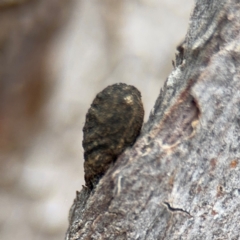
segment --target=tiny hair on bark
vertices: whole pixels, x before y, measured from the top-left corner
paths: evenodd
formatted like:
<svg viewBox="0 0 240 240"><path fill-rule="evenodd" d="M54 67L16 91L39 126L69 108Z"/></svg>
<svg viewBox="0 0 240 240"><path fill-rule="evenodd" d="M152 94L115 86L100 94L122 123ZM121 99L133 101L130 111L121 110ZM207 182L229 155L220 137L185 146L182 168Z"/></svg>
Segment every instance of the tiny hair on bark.
<svg viewBox="0 0 240 240"><path fill-rule="evenodd" d="M126 149L109 168L92 191L85 186L78 193L69 214L69 227L66 234L66 240L99 239L107 239L111 240L126 239L150 240L163 239L173 240L182 239L236 239L240 239L239 227L240 217L240 86L240 0L197 0L191 16L189 27L184 41L178 48L173 71L168 77L151 113L134 145Z"/></svg>

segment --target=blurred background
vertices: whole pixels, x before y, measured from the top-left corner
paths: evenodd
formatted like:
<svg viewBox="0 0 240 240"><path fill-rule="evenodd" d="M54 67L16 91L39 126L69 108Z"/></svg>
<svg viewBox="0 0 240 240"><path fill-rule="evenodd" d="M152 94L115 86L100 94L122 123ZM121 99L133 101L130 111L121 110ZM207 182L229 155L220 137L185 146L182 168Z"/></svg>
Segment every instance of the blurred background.
<svg viewBox="0 0 240 240"><path fill-rule="evenodd" d="M136 86L142 93L146 121L163 84L172 69L172 61L175 57L176 46L184 39L187 30L190 13L193 7L194 0L121 0L0 0L0 239L8 240L17 239L26 240L63 239L68 225L68 212L76 193L84 183L83 170L82 129L85 121L85 115L95 95L108 85L119 82L123 82Z"/></svg>

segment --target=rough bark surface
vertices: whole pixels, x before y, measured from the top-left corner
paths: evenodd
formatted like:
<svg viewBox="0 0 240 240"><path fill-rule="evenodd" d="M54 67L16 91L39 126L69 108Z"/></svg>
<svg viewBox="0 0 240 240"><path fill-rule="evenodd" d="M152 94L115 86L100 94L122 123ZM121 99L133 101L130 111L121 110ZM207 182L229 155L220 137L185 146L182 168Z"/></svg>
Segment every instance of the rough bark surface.
<svg viewBox="0 0 240 240"><path fill-rule="evenodd" d="M240 153L240 80L240 2L236 0L198 0L191 17L190 26L183 45L179 47L179 52L176 58L176 67L168 78L161 92L147 123L143 127L141 135L132 148L127 149L103 177L94 191L90 191L85 187L78 193L70 212L70 224L66 236L67 240L94 239L196 239L239 239L240 203L240 173L239 169Z"/></svg>

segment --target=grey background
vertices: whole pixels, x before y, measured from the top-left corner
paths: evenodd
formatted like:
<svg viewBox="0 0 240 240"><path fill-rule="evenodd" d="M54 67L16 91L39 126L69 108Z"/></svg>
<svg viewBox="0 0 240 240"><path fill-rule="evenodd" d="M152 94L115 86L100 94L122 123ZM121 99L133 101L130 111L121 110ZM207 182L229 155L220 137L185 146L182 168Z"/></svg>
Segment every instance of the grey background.
<svg viewBox="0 0 240 240"><path fill-rule="evenodd" d="M163 84L172 69L172 60L174 60L176 46L184 39L188 25L188 21L193 4L193 0L176 1L170 0L134 0L128 1L106 0L75 0L73 9L68 21L56 36L50 47L47 65L49 79L55 85L44 111L45 126L29 144L27 151L22 155L14 154L10 155L8 161L20 162L9 169L6 179L6 183L15 182L14 190L10 192L0 192L0 221L1 225L0 234L0 239L10 240L15 239L35 240L50 239L63 239L68 224L67 219L69 209L75 196L76 190L80 190L84 183L83 174L82 128L85 120L85 115L95 95L108 85L119 82L124 82L135 86L141 91L145 110L145 121L146 121ZM15 161L16 158L24 159L24 161ZM14 178L18 179L16 185Z"/></svg>

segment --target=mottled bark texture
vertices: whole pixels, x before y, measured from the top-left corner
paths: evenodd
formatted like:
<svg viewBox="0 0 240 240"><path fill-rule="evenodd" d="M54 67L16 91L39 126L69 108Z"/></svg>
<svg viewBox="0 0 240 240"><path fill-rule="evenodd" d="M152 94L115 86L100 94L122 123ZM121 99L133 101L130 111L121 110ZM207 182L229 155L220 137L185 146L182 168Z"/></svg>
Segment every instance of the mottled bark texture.
<svg viewBox="0 0 240 240"><path fill-rule="evenodd" d="M117 160L114 166L109 169L92 192L85 188L79 193L71 210L69 229L66 236L67 240L94 239L190 239L240 239L239 227L240 217L240 173L239 169L240 153L240 18L240 1L232 0L198 0L192 14L189 29L184 42L176 58L176 67L167 79L148 121L143 128L140 136L132 148L128 148Z"/></svg>

